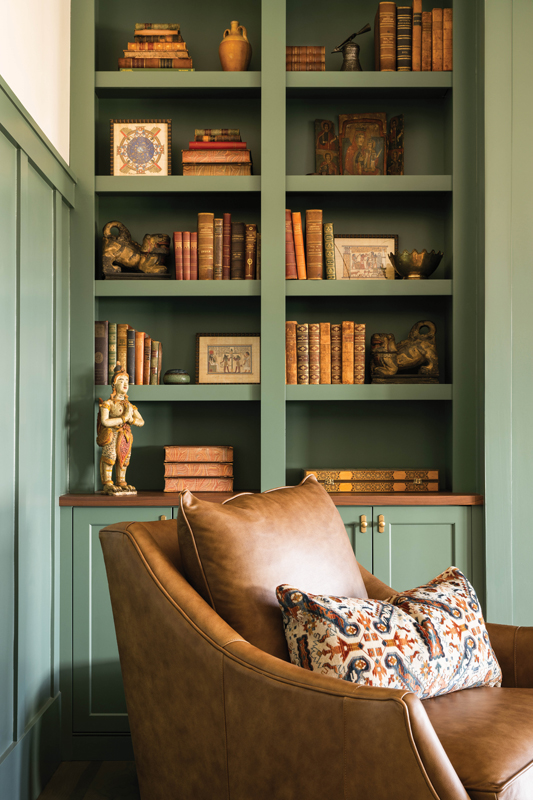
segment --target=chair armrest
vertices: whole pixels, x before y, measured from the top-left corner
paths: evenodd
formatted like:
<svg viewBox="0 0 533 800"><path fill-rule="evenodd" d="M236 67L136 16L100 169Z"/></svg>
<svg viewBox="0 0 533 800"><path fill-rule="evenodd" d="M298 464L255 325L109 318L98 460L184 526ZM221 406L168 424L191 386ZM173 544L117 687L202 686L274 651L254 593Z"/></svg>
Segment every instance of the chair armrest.
<svg viewBox="0 0 533 800"><path fill-rule="evenodd" d="M491 643L501 667L503 675L502 686L514 688L533 688L533 627L524 627L490 623L486 624Z"/></svg>

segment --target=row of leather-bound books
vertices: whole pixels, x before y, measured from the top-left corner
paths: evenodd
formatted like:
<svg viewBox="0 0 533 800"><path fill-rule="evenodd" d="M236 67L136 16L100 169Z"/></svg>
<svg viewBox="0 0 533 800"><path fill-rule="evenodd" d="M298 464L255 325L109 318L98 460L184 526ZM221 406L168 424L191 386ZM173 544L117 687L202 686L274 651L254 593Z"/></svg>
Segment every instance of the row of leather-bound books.
<svg viewBox="0 0 533 800"><path fill-rule="evenodd" d="M322 280L325 262L326 279L332 279L336 278L334 250L333 223L323 223L323 211L319 209L313 209L305 211L305 241L301 212L296 212L286 209L286 280L299 279Z"/></svg>
<svg viewBox="0 0 533 800"><path fill-rule="evenodd" d="M252 280L260 278L261 260L261 236L255 223L233 222L231 213L224 213L219 219L211 212L198 213L198 222L197 231L178 231L173 233L174 243L175 267L176 280Z"/></svg>
<svg viewBox="0 0 533 800"><path fill-rule="evenodd" d="M107 321L95 321L95 385L111 385L113 380L115 367L118 362L127 369L130 385L159 385L161 380L162 356L162 344L145 333L137 331L128 324L119 324Z"/></svg>
<svg viewBox="0 0 533 800"><path fill-rule="evenodd" d="M393 2L380 2L377 10L374 27L375 41L375 70L380 71L451 71L453 67L453 8L435 8L430 12L422 12L422 0L413 0L413 6L398 6Z"/></svg>
<svg viewBox="0 0 533 800"><path fill-rule="evenodd" d="M347 321L337 324L332 324L328 322L299 324L295 321L286 321L286 384L363 384L365 379L365 325Z"/></svg>
<svg viewBox="0 0 533 800"><path fill-rule="evenodd" d="M320 484L330 493L345 492L357 493L362 492L382 493L425 492L439 492L439 470L417 469L315 469L304 471L304 477L314 475Z"/></svg>
<svg viewBox="0 0 533 800"><path fill-rule="evenodd" d="M325 46L286 46L286 71L325 71Z"/></svg>
<svg viewBox="0 0 533 800"><path fill-rule="evenodd" d="M186 490L197 492L206 491L233 491L233 446L198 446L174 445L165 447L164 474L165 485L164 492L180 492Z"/></svg>

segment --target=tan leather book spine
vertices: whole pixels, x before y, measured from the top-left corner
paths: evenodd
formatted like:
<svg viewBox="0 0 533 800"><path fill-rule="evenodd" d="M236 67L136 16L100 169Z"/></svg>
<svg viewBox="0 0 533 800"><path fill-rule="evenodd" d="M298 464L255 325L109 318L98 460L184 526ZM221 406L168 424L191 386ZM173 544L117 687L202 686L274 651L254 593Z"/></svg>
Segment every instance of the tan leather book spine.
<svg viewBox="0 0 533 800"><path fill-rule="evenodd" d="M231 213L224 213L223 216L223 280L230 280L231 260Z"/></svg>
<svg viewBox="0 0 533 800"><path fill-rule="evenodd" d="M392 2L380 2L378 10L379 16L379 37L380 71L396 71L396 3Z"/></svg>
<svg viewBox="0 0 533 800"><path fill-rule="evenodd" d="M309 337L308 324L299 324L297 327L297 383L306 385L309 384Z"/></svg>
<svg viewBox="0 0 533 800"><path fill-rule="evenodd" d="M307 275L308 280L322 280L323 266L323 213L321 209L306 210L306 253Z"/></svg>
<svg viewBox="0 0 533 800"><path fill-rule="evenodd" d="M164 477L233 477L233 463L211 463L203 462L181 463L165 463L164 468Z"/></svg>
<svg viewBox="0 0 533 800"><path fill-rule="evenodd" d="M342 326L339 324L331 324L331 384L342 384Z"/></svg>
<svg viewBox="0 0 533 800"><path fill-rule="evenodd" d="M354 384L364 384L365 380L365 324L354 324Z"/></svg>
<svg viewBox="0 0 533 800"><path fill-rule="evenodd" d="M412 71L421 71L421 58L422 36L422 0L413 0L413 18L412 41Z"/></svg>
<svg viewBox="0 0 533 800"><path fill-rule="evenodd" d="M442 8L434 8L432 11L432 71L443 71L443 12Z"/></svg>
<svg viewBox="0 0 533 800"><path fill-rule="evenodd" d="M127 367L127 332L129 328L129 324L117 324L117 363L120 362L120 364L125 370Z"/></svg>
<svg viewBox="0 0 533 800"><path fill-rule="evenodd" d="M144 385L144 341L146 336L146 332L135 332L135 385Z"/></svg>
<svg viewBox="0 0 533 800"><path fill-rule="evenodd" d="M198 262L199 280L212 280L214 267L214 213L203 212L198 214Z"/></svg>
<svg viewBox="0 0 533 800"><path fill-rule="evenodd" d="M191 58L159 58L153 57L149 58L141 57L138 58L124 57L118 59L118 65L119 69L191 69L193 65Z"/></svg>
<svg viewBox="0 0 533 800"><path fill-rule="evenodd" d="M220 175L231 176L252 175L251 164L219 163L188 163L183 165L183 175L203 175L218 176Z"/></svg>
<svg viewBox="0 0 533 800"><path fill-rule="evenodd" d="M190 274L190 280L198 280L198 252L197 231L193 231L195 232L190 232L190 253L191 257Z"/></svg>
<svg viewBox="0 0 533 800"><path fill-rule="evenodd" d="M176 280L183 280L184 275L183 272L183 231L177 231L173 233L175 265L175 274Z"/></svg>
<svg viewBox="0 0 533 800"><path fill-rule="evenodd" d="M298 383L297 374L297 321L286 321L286 385L295 385Z"/></svg>
<svg viewBox="0 0 533 800"><path fill-rule="evenodd" d="M165 462L193 462L195 463L200 462L233 463L233 446L186 446L165 446Z"/></svg>
<svg viewBox="0 0 533 800"><path fill-rule="evenodd" d="M320 383L320 323L311 323L308 325L309 335L309 384L316 385Z"/></svg>
<svg viewBox="0 0 533 800"><path fill-rule="evenodd" d="M256 276L256 258L257 236L257 224L246 224L245 227L245 280L255 280Z"/></svg>
<svg viewBox="0 0 533 800"><path fill-rule="evenodd" d="M320 384L331 384L331 327L330 323L320 323Z"/></svg>
<svg viewBox="0 0 533 800"><path fill-rule="evenodd" d="M223 218L214 218L214 259L213 276L214 280L223 280Z"/></svg>
<svg viewBox="0 0 533 800"><path fill-rule="evenodd" d="M182 234L183 265L183 280L190 280L191 260L190 237L190 232L184 231Z"/></svg>
<svg viewBox="0 0 533 800"><path fill-rule="evenodd" d="M165 478L164 492L180 492L186 490L193 492L200 492L233 491L233 478L210 478L206 477L202 478L186 477L181 478Z"/></svg>
<svg viewBox="0 0 533 800"><path fill-rule="evenodd" d="M165 51L169 50L180 51L187 51L186 42L172 42L173 37L170 37L170 42L154 42L144 41L129 42L127 46L128 51Z"/></svg>
<svg viewBox="0 0 533 800"><path fill-rule="evenodd" d="M422 56L421 67L422 71L432 71L432 16L431 12L422 12Z"/></svg>
<svg viewBox="0 0 533 800"><path fill-rule="evenodd" d="M182 160L183 164L194 163L204 163L208 164L227 163L238 164L247 163L251 163L251 150L245 150L211 149L209 150L182 150Z"/></svg>
<svg viewBox="0 0 533 800"><path fill-rule="evenodd" d="M151 337L146 335L144 341L144 348L143 371L143 385L149 385L150 381L151 350Z"/></svg>
<svg viewBox="0 0 533 800"><path fill-rule="evenodd" d="M405 482L428 481L439 481L439 470L377 470L365 469L343 470L331 470L319 469L317 470L304 470L304 477L313 474L320 481L332 480L336 482L343 481L401 481Z"/></svg>
<svg viewBox="0 0 533 800"><path fill-rule="evenodd" d="M161 50L157 51L155 55L159 58L162 58L166 60L171 59L189 59L189 55L187 50L178 50L170 45L169 49ZM123 51L125 58L131 58L136 59L139 57L144 57L145 53L138 53L127 49Z"/></svg>
<svg viewBox="0 0 533 800"><path fill-rule="evenodd" d="M443 8L443 71L453 71L453 8Z"/></svg>
<svg viewBox="0 0 533 800"><path fill-rule="evenodd" d="M350 493L410 493L439 492L438 483L423 482L419 483L385 482L335 482L329 480L321 483L328 492L333 493L343 492Z"/></svg>
<svg viewBox="0 0 533 800"><path fill-rule="evenodd" d="M290 209L286 209L285 226L286 258L286 279L289 280L297 279L298 277L296 262L296 258L294 238L293 232L292 213Z"/></svg>
<svg viewBox="0 0 533 800"><path fill-rule="evenodd" d="M349 321L342 321L342 384L354 384L354 323Z"/></svg>
<svg viewBox="0 0 533 800"><path fill-rule="evenodd" d="M303 280L307 279L305 251L301 216L301 212L292 212L293 230L298 279Z"/></svg>

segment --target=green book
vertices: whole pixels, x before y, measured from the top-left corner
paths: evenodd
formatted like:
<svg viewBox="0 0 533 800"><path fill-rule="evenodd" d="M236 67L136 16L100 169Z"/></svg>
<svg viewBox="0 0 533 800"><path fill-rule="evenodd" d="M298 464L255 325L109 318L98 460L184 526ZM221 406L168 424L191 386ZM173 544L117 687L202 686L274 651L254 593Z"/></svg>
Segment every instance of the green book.
<svg viewBox="0 0 533 800"><path fill-rule="evenodd" d="M326 272L326 280L336 280L335 263L334 236L333 233L333 223L324 223L323 227L324 237L324 252Z"/></svg>
<svg viewBox="0 0 533 800"><path fill-rule="evenodd" d="M108 365L109 385L112 385L117 358L117 323L109 323L108 332Z"/></svg>
<svg viewBox="0 0 533 800"><path fill-rule="evenodd" d="M135 31L146 29L165 30L173 30L180 31L180 24L176 23L135 23Z"/></svg>

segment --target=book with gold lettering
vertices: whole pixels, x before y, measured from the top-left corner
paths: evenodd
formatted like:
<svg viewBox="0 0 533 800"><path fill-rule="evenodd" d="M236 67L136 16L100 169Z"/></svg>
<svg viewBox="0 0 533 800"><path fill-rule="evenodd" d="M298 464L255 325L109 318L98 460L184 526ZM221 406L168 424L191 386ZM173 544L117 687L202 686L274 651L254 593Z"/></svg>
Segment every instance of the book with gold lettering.
<svg viewBox="0 0 533 800"><path fill-rule="evenodd" d="M413 14L412 41L412 71L421 71L421 53L422 31L422 0L413 0L413 5L412 10Z"/></svg>
<svg viewBox="0 0 533 800"><path fill-rule="evenodd" d="M365 324L360 324L354 323L354 384L364 384L365 380Z"/></svg>
<svg viewBox="0 0 533 800"><path fill-rule="evenodd" d="M190 280L190 268L191 264L190 257L190 232L184 231L182 234L183 263L183 280Z"/></svg>
<svg viewBox="0 0 533 800"><path fill-rule="evenodd" d="M165 446L165 462L207 462L228 463L233 462L233 446L196 446L178 445L176 446Z"/></svg>
<svg viewBox="0 0 533 800"><path fill-rule="evenodd" d="M213 280L214 258L214 214L209 212L203 212L198 214L198 279L201 280Z"/></svg>
<svg viewBox="0 0 533 800"><path fill-rule="evenodd" d="M320 384L320 323L308 323L309 345L309 384L316 385Z"/></svg>
<svg viewBox="0 0 533 800"><path fill-rule="evenodd" d="M297 321L286 321L286 385L295 385L298 383L297 376L297 332L296 334L297 325Z"/></svg>
<svg viewBox="0 0 533 800"><path fill-rule="evenodd" d="M339 324L331 324L331 384L342 384L342 326Z"/></svg>
<svg viewBox="0 0 533 800"><path fill-rule="evenodd" d="M253 223L247 224L245 226L245 274L244 276L246 280L254 280L256 277L256 259L257 237L257 224Z"/></svg>
<svg viewBox="0 0 533 800"><path fill-rule="evenodd" d="M297 331L297 380L298 384L309 384L309 328L308 324L298 324L296 329Z"/></svg>
<svg viewBox="0 0 533 800"><path fill-rule="evenodd" d="M354 384L354 322L348 321L342 321L342 384Z"/></svg>
<svg viewBox="0 0 533 800"><path fill-rule="evenodd" d="M213 276L214 280L223 280L223 218L214 218L214 265Z"/></svg>
<svg viewBox="0 0 533 800"><path fill-rule="evenodd" d="M395 469L314 469L304 471L304 477L313 474L319 481L332 480L337 482L354 481L391 481L412 482L420 480L425 481L439 482L439 471L435 470L419 469L415 470L411 469Z"/></svg>
<svg viewBox="0 0 533 800"><path fill-rule="evenodd" d="M375 19L375 71L396 71L396 2L380 2L378 8Z"/></svg>
<svg viewBox="0 0 533 800"><path fill-rule="evenodd" d="M144 349L143 372L143 385L149 385L150 383L151 350L151 337L145 335L144 342Z"/></svg>
<svg viewBox="0 0 533 800"><path fill-rule="evenodd" d="M422 12L422 24L421 67L422 71L432 71L432 16L431 12Z"/></svg>
<svg viewBox="0 0 533 800"><path fill-rule="evenodd" d="M107 320L103 321L95 321L95 358L94 381L95 385L107 385L109 374L108 363L109 353L108 324Z"/></svg>
<svg viewBox="0 0 533 800"><path fill-rule="evenodd" d="M331 384L331 329L330 323L320 323L320 384Z"/></svg>

